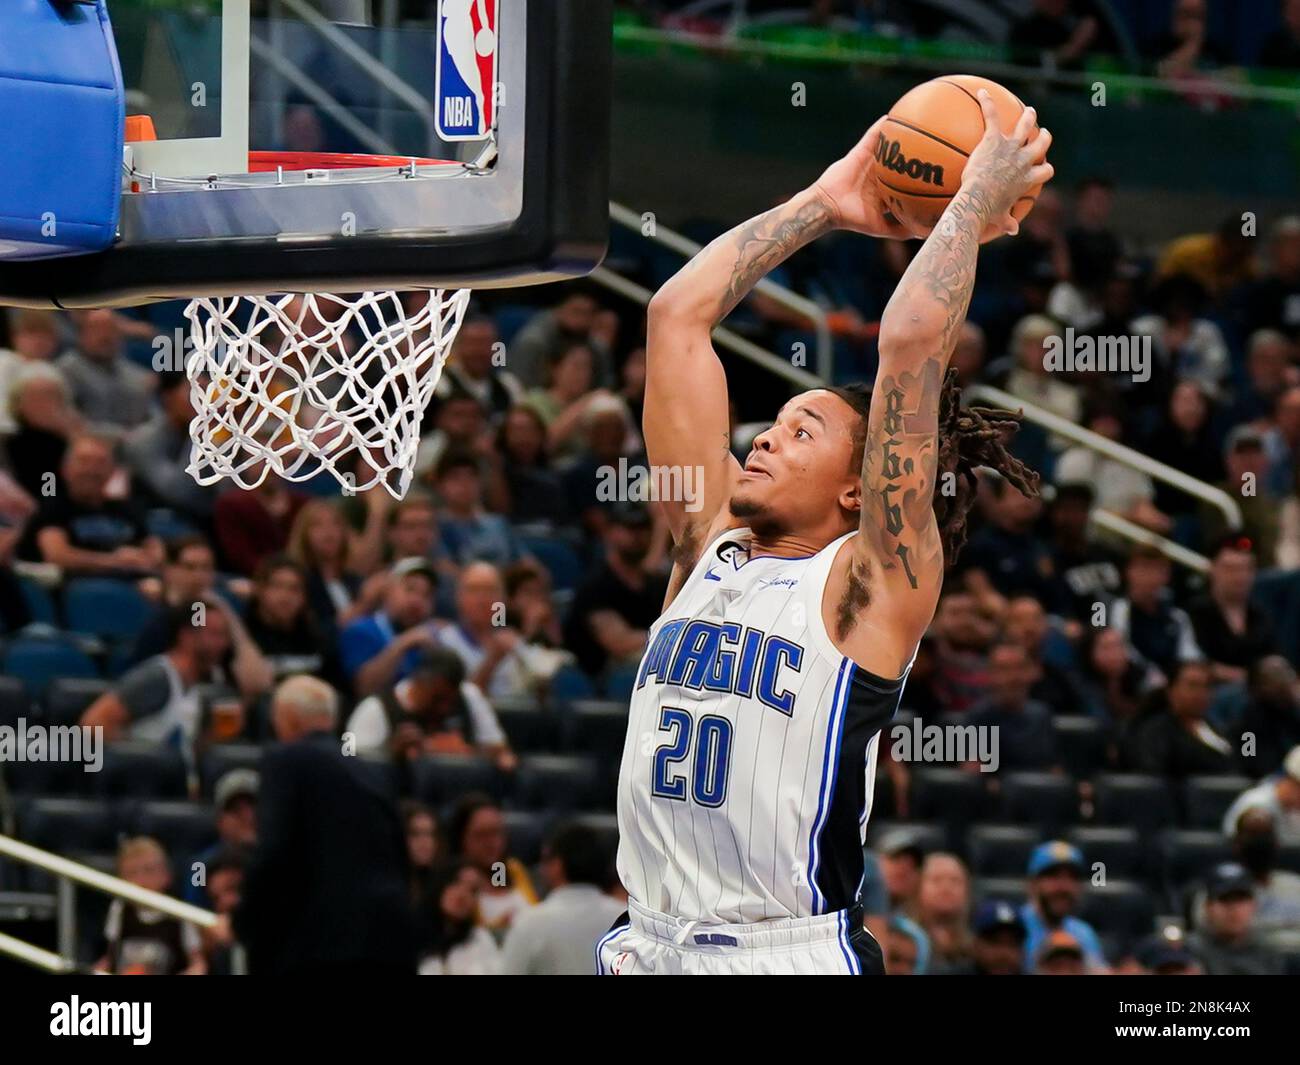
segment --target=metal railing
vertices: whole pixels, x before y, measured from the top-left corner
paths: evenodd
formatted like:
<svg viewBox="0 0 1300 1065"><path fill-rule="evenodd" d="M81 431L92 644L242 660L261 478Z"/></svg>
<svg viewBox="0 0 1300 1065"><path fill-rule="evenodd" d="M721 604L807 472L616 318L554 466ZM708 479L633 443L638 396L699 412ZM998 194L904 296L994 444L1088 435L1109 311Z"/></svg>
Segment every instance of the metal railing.
<svg viewBox="0 0 1300 1065"><path fill-rule="evenodd" d="M214 913L99 871L91 867L32 846L6 835L0 835L0 855L20 863L40 869L58 878L56 892L57 952L51 952L8 935L0 934L0 953L53 973L70 973L84 968L77 962L76 886L81 885L136 904L203 928L213 928L220 920ZM246 970L242 949L237 946L233 954L234 970L241 973Z"/></svg>
<svg viewBox="0 0 1300 1065"><path fill-rule="evenodd" d="M817 374L823 379L829 380L833 371L833 337L826 311L814 301L768 279L763 279L754 287L755 291L809 319L816 338L815 366ZM651 234L645 233L643 216L626 206L610 201L610 215L613 222L636 232L644 238L668 248L689 260L702 251L702 245L656 221ZM780 359L769 352L763 352L769 357ZM814 384L805 387L818 387Z"/></svg>

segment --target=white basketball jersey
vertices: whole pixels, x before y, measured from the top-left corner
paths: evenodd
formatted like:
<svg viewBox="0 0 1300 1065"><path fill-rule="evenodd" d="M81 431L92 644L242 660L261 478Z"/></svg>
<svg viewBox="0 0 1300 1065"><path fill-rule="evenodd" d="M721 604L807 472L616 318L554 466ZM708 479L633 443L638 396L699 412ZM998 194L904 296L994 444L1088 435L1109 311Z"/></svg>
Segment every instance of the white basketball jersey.
<svg viewBox="0 0 1300 1065"><path fill-rule="evenodd" d="M629 725L620 771L618 872L632 899L650 910L701 922L745 923L834 912L852 906L861 887L864 834L870 810L879 733L897 709L904 679L882 679L856 666L836 649L822 621L823 594L832 563L851 532L808 558L749 557L750 529L727 530L708 545L670 606L651 629L630 704Z"/></svg>

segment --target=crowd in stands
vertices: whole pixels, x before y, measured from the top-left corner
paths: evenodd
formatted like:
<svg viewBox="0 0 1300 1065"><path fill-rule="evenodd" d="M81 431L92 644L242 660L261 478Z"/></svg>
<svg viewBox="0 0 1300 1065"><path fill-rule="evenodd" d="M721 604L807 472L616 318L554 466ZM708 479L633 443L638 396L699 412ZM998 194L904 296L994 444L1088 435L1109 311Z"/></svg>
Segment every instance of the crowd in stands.
<svg viewBox="0 0 1300 1065"><path fill-rule="evenodd" d="M425 421L417 486L399 503L381 489L343 497L328 476L298 485L270 477L254 491L197 485L186 473L192 383L179 371L153 368L170 310L9 311L0 320L0 621L3 631L0 725L20 718L100 726L111 747L102 782L0 764L20 836L113 865L124 878L231 914L256 830L257 760L285 683L306 675L326 683L340 704L334 727L355 755L389 766L405 798L404 817L425 972L566 971L574 931L618 915L612 798L628 692L667 583L671 544L658 512L625 487L646 461L639 432L646 359L640 314L584 284L537 291L543 308L485 294L466 320ZM953 363L967 388L984 382L1220 488L1240 515L1026 421L1014 449L1042 475L1042 496L1029 499L989 475L981 481L977 518L910 675L899 725L996 726L1000 766L988 774L971 758L940 765L881 754L864 902L893 972L1280 972L1300 956L1300 216L1271 220L1254 236L1237 215L1157 249L1131 248L1110 222L1113 187L1100 177L1042 197L1017 237L990 245ZM833 313L837 379L871 380L876 322L914 247L836 236L804 249L780 274ZM106 971L221 972L231 967L230 942L206 941L133 905L114 903L92 952ZM807 324L757 298L736 313L735 328L780 353L811 341ZM734 373L735 449L740 456L775 404ZM1070 369L1054 359L1082 341L1145 360L1125 369ZM1096 520L1102 510L1209 562L1202 574ZM615 246L617 265L652 286L664 280L648 246ZM0 865L0 889L22 875Z"/></svg>

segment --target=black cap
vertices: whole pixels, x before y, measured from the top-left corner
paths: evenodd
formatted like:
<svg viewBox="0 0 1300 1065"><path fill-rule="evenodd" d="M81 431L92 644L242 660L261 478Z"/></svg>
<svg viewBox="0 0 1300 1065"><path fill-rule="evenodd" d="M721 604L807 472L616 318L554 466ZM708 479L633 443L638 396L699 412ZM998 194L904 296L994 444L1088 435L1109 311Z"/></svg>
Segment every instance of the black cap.
<svg viewBox="0 0 1300 1065"><path fill-rule="evenodd" d="M1254 881L1244 866L1233 862L1219 864L1213 868L1207 878L1206 888L1209 899L1220 900L1234 896L1248 896L1253 897L1255 889Z"/></svg>

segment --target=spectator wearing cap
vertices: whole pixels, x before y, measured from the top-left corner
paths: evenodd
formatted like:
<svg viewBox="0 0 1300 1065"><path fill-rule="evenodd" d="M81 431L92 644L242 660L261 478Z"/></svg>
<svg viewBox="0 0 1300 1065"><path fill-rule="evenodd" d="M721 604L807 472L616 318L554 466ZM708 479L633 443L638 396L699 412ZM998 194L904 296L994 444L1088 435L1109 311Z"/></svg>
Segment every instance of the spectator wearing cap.
<svg viewBox="0 0 1300 1065"><path fill-rule="evenodd" d="M1075 915L1081 899L1086 866L1083 854L1078 848L1066 842L1057 840L1040 844L1032 851L1028 866L1028 899L1019 910L1026 930L1025 953L1027 971L1034 971L1034 967L1040 965L1044 949L1053 933L1065 933L1070 937L1086 959L1087 967L1095 971L1105 971L1106 965L1099 938L1092 926Z"/></svg>
<svg viewBox="0 0 1300 1065"><path fill-rule="evenodd" d="M1064 929L1054 929L1042 940L1033 959L1035 963L1034 973L1038 975L1063 975L1076 976L1088 974L1088 963L1085 950L1077 937Z"/></svg>
<svg viewBox="0 0 1300 1065"><path fill-rule="evenodd" d="M399 761L420 757L421 753L478 754L490 759L501 770L510 771L518 764L490 703L477 686L466 680L465 669L459 657L449 649L435 646L421 650L406 677L361 701L350 716L345 731L360 752L385 753Z"/></svg>
<svg viewBox="0 0 1300 1065"><path fill-rule="evenodd" d="M435 477L435 485L443 506L439 521L443 546L448 556L460 567L479 560L504 567L517 561L524 555L508 523L501 515L488 513L483 507L483 487L479 461L465 452L449 452L438 464Z"/></svg>
<svg viewBox="0 0 1300 1065"><path fill-rule="evenodd" d="M1254 927L1256 908L1254 883L1248 871L1240 864L1229 862L1215 866L1206 879L1203 924L1187 938L1189 947L1203 963L1208 975L1225 976L1248 975L1281 975L1282 969L1278 954L1261 942Z"/></svg>
<svg viewBox="0 0 1300 1065"><path fill-rule="evenodd" d="M901 828L886 833L881 839L877 848L880 858L880 869L887 892L890 910L915 917L925 851L919 837L911 829Z"/></svg>
<svg viewBox="0 0 1300 1065"><path fill-rule="evenodd" d="M972 920L973 937L971 959L953 970L956 975L1018 975L1025 971L1025 953L1024 948L1027 932L1023 921L1015 906L1005 900L987 899L978 906Z"/></svg>
<svg viewBox="0 0 1300 1065"><path fill-rule="evenodd" d="M1252 541L1258 565L1268 568L1274 564L1279 538L1279 501L1269 492L1268 475L1268 458L1264 434L1254 426L1242 425L1229 432L1225 445L1226 478L1216 486L1230 495L1241 509L1243 524L1239 534ZM1232 533L1222 512L1203 501L1198 510L1203 545L1210 551Z"/></svg>
<svg viewBox="0 0 1300 1065"><path fill-rule="evenodd" d="M1204 975L1199 962L1188 946L1185 934L1177 926L1170 926L1143 938L1136 946L1129 959L1119 968L1121 972L1138 975Z"/></svg>
<svg viewBox="0 0 1300 1065"><path fill-rule="evenodd" d="M1207 593L1189 606L1188 613L1199 646L1211 663L1216 681L1238 683L1246 681L1248 667L1254 662L1277 651L1272 625L1265 613L1250 602L1257 572L1252 542L1243 537L1233 536L1222 541L1213 555Z"/></svg>
<svg viewBox="0 0 1300 1065"><path fill-rule="evenodd" d="M1186 613L1174 604L1170 586L1172 571L1168 558L1156 548L1137 544L1132 551L1125 568L1126 595L1113 603L1109 612L1109 624L1119 631L1139 654L1168 676L1178 663L1204 659L1191 623Z"/></svg>
<svg viewBox="0 0 1300 1065"><path fill-rule="evenodd" d="M564 629L565 645L574 652L582 668L592 675L600 675L609 664L635 664L644 649L648 631L662 613L667 581L646 564L652 543L652 520L649 511L641 504L622 502L609 507L608 520L603 536L604 551L600 562L577 589Z"/></svg>
<svg viewBox="0 0 1300 1065"><path fill-rule="evenodd" d="M339 654L343 671L358 698L370 695L408 676L417 659L419 649L437 646L437 625L432 621L437 578L433 565L423 557L404 558L391 567L381 609L348 625L339 635Z"/></svg>
<svg viewBox="0 0 1300 1065"><path fill-rule="evenodd" d="M1295 669L1285 657L1273 653L1251 663L1248 671L1247 698L1235 731L1243 737L1253 736L1253 744L1238 751L1241 769L1249 775L1278 772L1289 750L1300 744L1300 686Z"/></svg>
<svg viewBox="0 0 1300 1065"><path fill-rule="evenodd" d="M200 485L187 471L191 446L189 427L195 413L191 397L191 381L184 372L174 371L158 375L158 411L146 422L136 427L127 435L122 448L124 462L141 494L156 506L169 508L197 529L205 528L211 518L217 493L213 485Z"/></svg>
<svg viewBox="0 0 1300 1065"><path fill-rule="evenodd" d="M931 958L929 938L923 928L910 918L898 912L889 918L883 948L886 975L928 975L931 971L930 964Z"/></svg>
<svg viewBox="0 0 1300 1065"><path fill-rule="evenodd" d="M1256 906L1254 929L1263 942L1282 953L1300 953L1300 873L1278 868L1278 844L1273 815L1264 809L1254 808L1244 811L1237 821L1232 843L1233 858L1249 872L1253 881ZM1193 904L1193 913L1200 915L1204 902L1203 895Z"/></svg>
<svg viewBox="0 0 1300 1065"><path fill-rule="evenodd" d="M1211 667L1205 661L1189 661L1176 664L1165 689L1152 693L1148 706L1127 733L1122 750L1124 763L1134 771L1179 780L1192 776L1230 773L1234 767L1233 746L1205 721L1213 692Z"/></svg>
<svg viewBox="0 0 1300 1065"><path fill-rule="evenodd" d="M25 559L53 564L68 572L99 575L138 576L156 572L164 560L161 542L150 534L139 509L133 501L110 498L109 487L116 470L112 445L106 438L87 434L76 437L67 447L58 480L59 490L52 495L42 493L38 510L30 520L18 554Z"/></svg>
<svg viewBox="0 0 1300 1065"><path fill-rule="evenodd" d="M610 875L611 857L594 831L578 823L565 823L553 830L543 848L541 870L549 892L540 905L522 911L513 922L503 944L503 971L510 975L591 975L591 945L624 913L624 906L603 891Z"/></svg>
<svg viewBox="0 0 1300 1065"><path fill-rule="evenodd" d="M258 805L258 841L245 877L242 898L232 920L234 935L248 948L251 971L265 976L328 975L368 979L416 972L416 930L410 903L406 844L395 800L358 758L345 756L336 737L338 694L319 679L296 675L280 684L272 698L271 720L278 743L261 757Z"/></svg>
<svg viewBox="0 0 1300 1065"><path fill-rule="evenodd" d="M1279 843L1285 846L1300 845L1300 745L1287 752L1280 771L1263 779L1237 797L1227 811L1223 823L1223 833L1230 837L1235 834L1238 821L1247 810L1262 809L1272 817Z"/></svg>
<svg viewBox="0 0 1300 1065"><path fill-rule="evenodd" d="M256 770L240 768L229 771L218 780L214 788L216 842L194 857L188 867L191 874L186 880L183 893L184 900L200 906L209 905L210 892L209 888L214 875L213 864L219 855L232 849L241 850L249 849L256 843L257 835L256 805L260 778ZM203 877L196 875L201 870Z"/></svg>
<svg viewBox="0 0 1300 1065"><path fill-rule="evenodd" d="M963 863L954 855L937 851L927 856L923 862L917 899L917 921L929 939L933 972L948 973L969 959L971 950L970 912L971 908L969 874Z"/></svg>
<svg viewBox="0 0 1300 1065"><path fill-rule="evenodd" d="M1060 753L1052 721L1052 709L1030 696L1030 691L1041 672L1021 644L1006 642L994 647L989 658L989 694L968 713L967 720L974 726L993 730L997 738L998 768L1008 770L1059 770L1061 765Z"/></svg>

